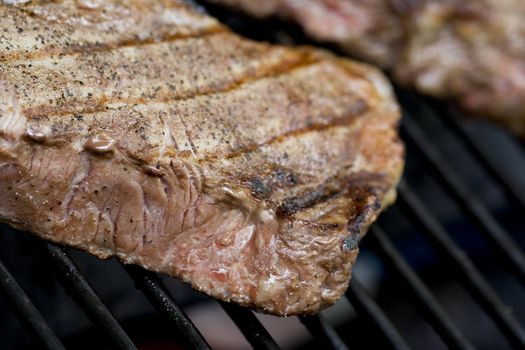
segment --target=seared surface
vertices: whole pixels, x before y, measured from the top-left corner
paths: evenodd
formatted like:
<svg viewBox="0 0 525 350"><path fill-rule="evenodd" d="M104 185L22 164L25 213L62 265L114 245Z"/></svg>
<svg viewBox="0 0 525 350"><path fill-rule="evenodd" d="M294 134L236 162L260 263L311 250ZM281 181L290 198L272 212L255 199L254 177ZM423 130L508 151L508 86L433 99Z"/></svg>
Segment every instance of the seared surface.
<svg viewBox="0 0 525 350"><path fill-rule="evenodd" d="M466 111L498 121L525 138L525 20L525 3L521 0L311 0L307 1L285 0L267 0L263 2L252 0L211 0L240 8L247 12L260 17L276 15L295 20L301 24L307 33L319 40L337 43L351 54L391 70L399 82L416 87L420 91L433 96L450 100Z"/></svg>
<svg viewBox="0 0 525 350"><path fill-rule="evenodd" d="M394 200L396 184L403 166L403 149L396 132L399 114L387 82L376 70L308 48L290 49L242 40L208 17L175 0L71 1L60 2L38 1L17 5L0 5L0 201L0 220L51 240L83 249L101 257L117 256L120 260L181 278L207 294L280 315L315 312L335 302L345 290L358 251L357 242L380 211Z"/></svg>

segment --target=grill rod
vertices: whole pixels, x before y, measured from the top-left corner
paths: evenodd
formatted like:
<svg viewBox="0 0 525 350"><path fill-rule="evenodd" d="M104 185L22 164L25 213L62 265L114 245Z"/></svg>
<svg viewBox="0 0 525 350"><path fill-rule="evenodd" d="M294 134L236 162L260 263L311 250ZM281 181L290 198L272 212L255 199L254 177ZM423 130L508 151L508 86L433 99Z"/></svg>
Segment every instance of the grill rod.
<svg viewBox="0 0 525 350"><path fill-rule="evenodd" d="M407 286L416 299L417 303L422 310L425 317L434 328L448 346L453 349L471 350L475 348L463 335L451 320L440 304L406 261L401 255L382 229L376 223L370 230L370 239L379 249L380 256L387 262L386 266L393 268L404 281Z"/></svg>
<svg viewBox="0 0 525 350"><path fill-rule="evenodd" d="M507 172L501 171L500 166L486 150L479 138L465 126L464 122L467 118L462 113L448 105L429 97L421 96L413 92L398 88L396 91L400 99L404 101L405 106L412 106L412 116L417 117L421 124L431 119L435 122L447 127L448 134L463 145L467 151L496 182L501 188L514 205L519 206L521 210L525 210L525 192ZM414 110L414 106L417 106L417 114Z"/></svg>
<svg viewBox="0 0 525 350"><path fill-rule="evenodd" d="M322 349L343 350L348 350L347 346L334 329L324 317L320 314L312 316L301 316L299 317L301 321L313 337L315 342L320 346L318 347Z"/></svg>
<svg viewBox="0 0 525 350"><path fill-rule="evenodd" d="M393 350L409 350L410 348L395 327L365 289L353 276L345 296L347 296L359 315L372 322L378 329Z"/></svg>
<svg viewBox="0 0 525 350"><path fill-rule="evenodd" d="M467 288L474 297L492 318L500 329L511 342L515 348L521 349L525 348L525 331L520 324L509 311L508 307L504 304L482 275L467 256L464 251L457 246L437 220L432 215L424 205L412 191L409 186L402 182L399 187L399 193L398 202L400 207L430 240L434 247L438 248L438 252L447 259L447 261L453 265L452 271L457 274L460 280Z"/></svg>
<svg viewBox="0 0 525 350"><path fill-rule="evenodd" d="M466 118L460 115L455 111L447 111L447 107L439 105L434 101L428 101L437 115L445 117L440 119L455 135L457 140L459 140L468 150L472 154L476 160L491 177L496 180L503 190L505 194L521 211L525 211L525 194L518 185L513 183L512 179L508 176L506 172L500 170L498 165L482 146L478 138L472 135L472 133L458 118Z"/></svg>
<svg viewBox="0 0 525 350"><path fill-rule="evenodd" d="M180 307L175 301L167 289L156 274L145 270L139 266L131 265L123 265L126 270L138 289L142 291L155 309L166 317L170 321L181 336L180 342L190 349L208 350L211 349L202 335Z"/></svg>
<svg viewBox="0 0 525 350"><path fill-rule="evenodd" d="M229 303L224 302L220 302L221 306L234 322L253 348L255 350L276 350L280 349L275 341L253 313L250 309Z"/></svg>
<svg viewBox="0 0 525 350"><path fill-rule="evenodd" d="M479 229L482 234L491 244L495 248L498 255L502 260L511 270L521 283L525 286L525 256L519 246L511 237L497 222L481 201L478 200L474 194L469 191L464 183L453 171L447 164L445 160L434 146L428 142L428 139L419 126L414 122L409 114L405 113L404 119L402 123L402 131L404 134L404 140L414 146L422 156L421 158L429 165L432 170L432 174L437 176L437 177L451 196L455 199L468 216Z"/></svg>
<svg viewBox="0 0 525 350"><path fill-rule="evenodd" d="M53 243L45 242L35 238L35 242L43 249L50 261L56 276L58 280L64 288L82 308L95 325L97 325L109 338L117 348L129 350L136 349L136 347L95 291L88 281L76 265L65 252L64 248L58 246Z"/></svg>
<svg viewBox="0 0 525 350"><path fill-rule="evenodd" d="M5 295L8 300L10 305L20 321L33 338L42 348L50 350L61 350L65 349L63 345L56 335L48 325L27 295L5 266L0 260L0 289Z"/></svg>

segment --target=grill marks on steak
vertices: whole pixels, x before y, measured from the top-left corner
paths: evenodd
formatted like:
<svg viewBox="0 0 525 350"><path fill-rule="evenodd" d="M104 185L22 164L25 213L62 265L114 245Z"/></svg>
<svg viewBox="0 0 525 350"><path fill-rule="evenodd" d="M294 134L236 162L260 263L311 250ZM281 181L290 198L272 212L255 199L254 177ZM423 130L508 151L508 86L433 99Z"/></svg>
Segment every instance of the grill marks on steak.
<svg viewBox="0 0 525 350"><path fill-rule="evenodd" d="M198 12L191 6L183 2L165 1L146 2L140 3L132 1L112 2L104 5L102 1L67 0L63 1L33 0L28 4L6 7L3 11L5 25L3 29L4 41L1 57L5 59L26 59L46 56L50 54L65 55L89 51L106 51L119 47L145 45L161 41L172 41L204 36L227 30L214 19ZM13 40L21 37L24 40Z"/></svg>
<svg viewBox="0 0 525 350"><path fill-rule="evenodd" d="M22 84L15 86L15 93L22 93L19 89L30 81L36 88L45 93L32 97L24 111L30 118L54 114L97 112L103 111L110 106L120 104L143 104L150 100L161 101L179 100L233 89L244 82L280 74L313 62L307 52L295 52L289 55L285 51L277 49L273 50L263 45L242 45L241 39L233 38L227 48L222 48L224 41L232 38L230 33L223 33L212 36L185 41L165 42L155 44L153 49L147 46L117 48L110 51L94 54L88 51L70 56L59 57L54 56L28 61L9 61L2 69L11 81L19 80ZM53 91L46 90L50 83L58 85L62 87ZM181 59L175 60L169 58L175 55ZM199 56L194 57L195 50L199 50ZM138 90L136 84L145 84ZM167 72L167 76L160 75L160 72Z"/></svg>
<svg viewBox="0 0 525 350"><path fill-rule="evenodd" d="M403 150L396 133L399 112L386 81L376 70L308 48L290 49L242 40L209 18L176 1L125 1L96 2L68 1L59 2L35 1L25 5L0 6L0 26L7 31L0 47L0 184L0 219L48 239L84 249L100 257L117 256L120 260L181 278L210 295L277 314L312 313L335 302L346 289L351 267L357 255L357 241L380 211L392 201L403 164Z"/></svg>

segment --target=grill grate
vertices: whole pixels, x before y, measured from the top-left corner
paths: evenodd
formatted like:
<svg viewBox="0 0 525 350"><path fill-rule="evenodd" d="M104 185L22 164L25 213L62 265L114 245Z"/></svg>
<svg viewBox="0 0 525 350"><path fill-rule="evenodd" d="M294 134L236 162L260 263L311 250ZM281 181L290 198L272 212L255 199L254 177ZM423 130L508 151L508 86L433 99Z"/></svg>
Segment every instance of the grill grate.
<svg viewBox="0 0 525 350"><path fill-rule="evenodd" d="M64 249L51 243L39 241L39 246L40 244L50 260L51 264L59 281L64 288L83 309L94 324L98 326L109 338L116 347L122 349L136 349L136 347L106 306L104 304L93 288L73 261L69 258Z"/></svg>
<svg viewBox="0 0 525 350"><path fill-rule="evenodd" d="M138 288L143 291L157 311L165 315L169 321L173 324L180 334L184 336L180 341L189 348L204 349L211 349L206 341L173 298L157 276L136 266L125 266L126 269Z"/></svg>
<svg viewBox="0 0 525 350"><path fill-rule="evenodd" d="M463 146L464 151L473 159L505 194L515 212L525 210L525 189L494 161L479 141L457 116L457 112L436 101L422 98L409 91L398 89L397 92L404 114L401 130L409 154L416 154L421 174L429 174L438 181L441 190L448 193L466 217L489 244L501 263L511 271L515 279L525 286L525 255L506 228L497 221L494 214L478 196L470 191L454 168L450 166L440 146L429 138L424 128L426 119L437 119L445 128L447 134ZM409 179L405 178L399 186L399 197L395 207L400 208L403 217L426 238L456 278L491 319L512 347L518 349L525 349L525 333L522 323L513 314L490 282L446 229L444 224L427 206ZM428 285L410 265L408 260L390 237L391 227L375 224L364 241L364 250L369 250L379 257L388 270L392 270L400 284L410 293L416 307L446 345L454 349L475 349L472 340L465 336L450 311L445 309ZM98 295L88 280L62 247L34 238L36 245L47 258L58 281L87 315L93 324L101 330L113 349L137 349L130 337ZM127 273L154 308L180 337L177 341L187 349L210 349L208 342L187 316L158 276L137 266L124 266ZM355 278L351 282L346 296L356 311L358 320L365 322L376 335L375 339L367 339L367 348L389 348L399 350L411 349L405 332L396 328L378 299ZM64 345L45 320L5 265L0 260L0 290L22 324L40 348L53 349L65 349ZM322 315L299 317L302 323L312 336L317 348L342 350L354 347L351 341L356 335L351 328L337 329ZM250 310L234 305L220 302L222 307L254 349L279 349L278 344ZM266 38L270 35L278 36L274 32L268 33L259 24L241 24L241 32L260 38ZM212 9L221 18L220 9ZM299 37L297 30L291 30ZM237 14L233 19L238 22Z"/></svg>
<svg viewBox="0 0 525 350"><path fill-rule="evenodd" d="M474 265L464 253L448 236L445 231L440 225L430 214L423 205L405 184L401 184L400 189L400 203L403 208L414 216L414 222L421 227L423 231L440 251L442 255L446 257L453 266L453 270L480 304L492 316L503 333L519 348L525 347L524 338L525 333L517 320L509 313L507 308Z"/></svg>
<svg viewBox="0 0 525 350"><path fill-rule="evenodd" d="M301 321L312 335L319 348L323 349L327 349L348 350L347 346L334 329L325 319L321 314L316 316L309 316L301 317Z"/></svg>
<svg viewBox="0 0 525 350"><path fill-rule="evenodd" d="M279 347L273 338L250 310L237 306L237 305L221 302L222 307L235 323L254 349L271 350L279 349Z"/></svg>
<svg viewBox="0 0 525 350"><path fill-rule="evenodd" d="M2 291L12 307L17 316L31 335L41 347L49 349L65 349L63 345L58 338L44 320L42 316L27 295L16 281L4 264L0 261L0 286Z"/></svg>
<svg viewBox="0 0 525 350"><path fill-rule="evenodd" d="M349 299L359 314L373 322L376 328L380 331L379 334L383 336L392 349L399 350L408 350L409 347L400 334L382 310L368 293L354 277L350 283L349 288L346 294Z"/></svg>
<svg viewBox="0 0 525 350"><path fill-rule="evenodd" d="M483 203L477 199L476 195L468 190L468 186L455 174L452 168L447 165L447 161L440 154L437 148L428 142L426 136L413 120L413 118L405 116L402 126L402 131L405 135L404 140L414 146L422 155L421 159L432 169L432 174L436 176L443 186L462 208L467 216L476 224L480 231L496 250L501 260L510 267L521 283L525 284L525 256L519 247L505 230L501 227L493 216Z"/></svg>
<svg viewBox="0 0 525 350"><path fill-rule="evenodd" d="M378 244L380 253L394 270L398 273L413 295L423 314L433 326L436 331L449 346L454 349L473 349L472 345L468 342L456 327L430 291L404 259L392 243L387 237L382 229L375 225L371 231L373 240Z"/></svg>

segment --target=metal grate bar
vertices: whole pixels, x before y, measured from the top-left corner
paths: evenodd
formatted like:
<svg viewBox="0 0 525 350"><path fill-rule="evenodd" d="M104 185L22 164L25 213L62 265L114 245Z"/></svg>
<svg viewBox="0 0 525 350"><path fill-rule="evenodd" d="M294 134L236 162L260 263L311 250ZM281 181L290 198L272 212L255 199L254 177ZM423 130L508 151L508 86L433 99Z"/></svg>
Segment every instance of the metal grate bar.
<svg viewBox="0 0 525 350"><path fill-rule="evenodd" d="M471 261L467 256L464 251L457 246L450 238L445 230L437 221L405 183L402 182L399 187L399 195L398 202L401 207L415 224L417 224L443 256L445 256L453 266L452 271L460 277L460 281L463 282L471 293L486 311L494 320L499 328L508 338L516 348L525 348L525 332L518 321L509 313L509 309L500 299Z"/></svg>
<svg viewBox="0 0 525 350"><path fill-rule="evenodd" d="M523 285L525 285L525 256L519 246L501 226L496 221L482 202L478 200L474 194L469 191L464 183L452 170L436 148L428 142L428 139L418 125L413 121L409 115L406 115L402 124L402 130L405 135L404 140L414 145L417 150L423 155L422 159L430 166L433 172L451 195L480 230L489 241L495 248L499 256L509 267Z"/></svg>
<svg viewBox="0 0 525 350"><path fill-rule="evenodd" d="M393 350L409 350L410 348L395 327L368 293L355 278L352 278L348 289L346 293L352 304L360 316L368 319L373 322Z"/></svg>
<svg viewBox="0 0 525 350"><path fill-rule="evenodd" d="M392 242L389 240L384 232L378 225L374 225L371 229L370 239L377 245L380 250L380 254L405 282L421 308L425 317L430 323L448 346L454 349L474 349L473 345L464 337L445 312L444 310L429 290L401 255Z"/></svg>
<svg viewBox="0 0 525 350"><path fill-rule="evenodd" d="M305 326L314 338L314 341L318 343L319 347L323 349L342 350L348 350L348 348L332 326L325 319L320 313L319 315L309 316L301 316L300 319Z"/></svg>
<svg viewBox="0 0 525 350"><path fill-rule="evenodd" d="M124 265L124 267L134 282L137 288L142 291L156 310L168 318L181 336L181 343L190 349L211 349L205 339L180 307L160 280L158 276L151 272L145 270L139 266L129 265Z"/></svg>
<svg viewBox="0 0 525 350"><path fill-rule="evenodd" d="M96 325L105 333L118 349L137 349L131 340L102 301L93 288L76 265L65 252L64 249L52 243L42 241L36 238L35 242L40 245L49 258L54 269L57 278L64 288L82 308L93 322Z"/></svg>
<svg viewBox="0 0 525 350"><path fill-rule="evenodd" d="M508 198L514 202L521 210L525 210L525 193L517 186L512 183L506 172L501 171L498 165L487 153L480 144L478 139L476 139L466 127L458 120L453 115L447 118L443 118L450 128L458 137L456 138L463 143L475 158L483 167L488 174L498 182Z"/></svg>
<svg viewBox="0 0 525 350"><path fill-rule="evenodd" d="M493 179L498 183L505 194L515 205L519 206L521 210L525 210L525 192L509 177L507 172L501 171L500 167L487 152L480 142L479 138L476 138L471 131L466 128L464 124L460 119L464 119L464 116L460 115L457 111L446 105L430 98L426 98L418 96L417 103L428 112L424 117L426 118L430 116L434 119L447 126L449 131L455 136L455 139L461 142L474 158Z"/></svg>
<svg viewBox="0 0 525 350"><path fill-rule="evenodd" d="M40 347L51 350L60 350L65 349L63 345L55 334L48 325L22 288L16 281L4 264L0 260L0 289L5 295L10 305L23 325Z"/></svg>
<svg viewBox="0 0 525 350"><path fill-rule="evenodd" d="M220 302L221 305L226 312L234 322L245 337L255 350L275 350L280 349L275 341L253 313L252 311L247 308L224 302Z"/></svg>

